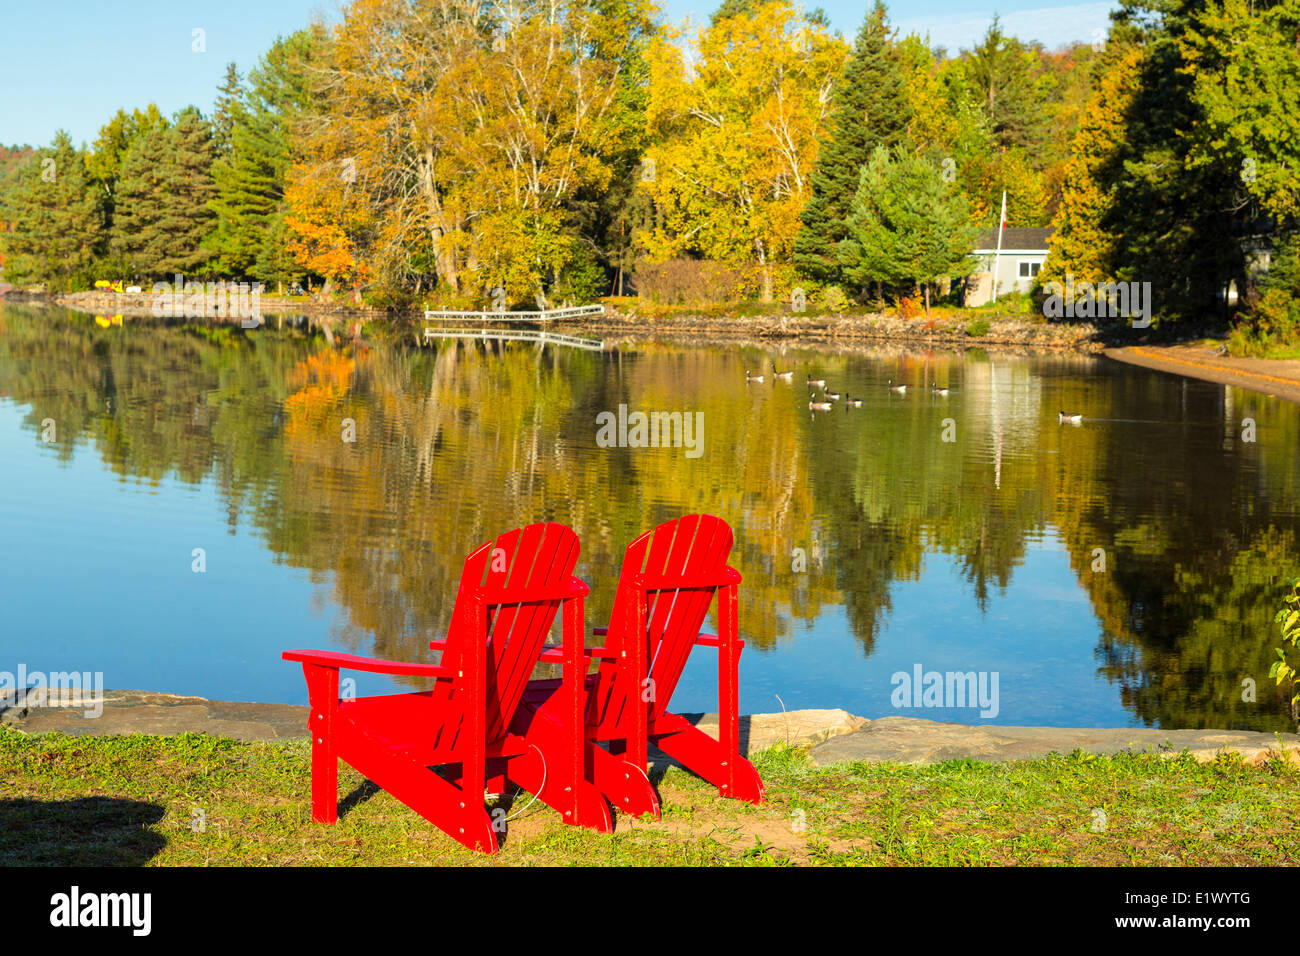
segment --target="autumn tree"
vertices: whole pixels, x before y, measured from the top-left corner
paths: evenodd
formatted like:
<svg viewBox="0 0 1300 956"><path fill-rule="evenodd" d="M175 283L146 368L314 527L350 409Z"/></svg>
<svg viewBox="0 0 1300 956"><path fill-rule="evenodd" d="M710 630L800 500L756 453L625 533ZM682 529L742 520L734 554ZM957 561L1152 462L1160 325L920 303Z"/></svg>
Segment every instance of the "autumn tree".
<svg viewBox="0 0 1300 956"><path fill-rule="evenodd" d="M643 186L655 202L655 223L642 233L642 243L653 260L690 255L759 267L763 300L773 299L773 265L790 261L802 209L812 191L810 177L831 108L831 92L840 75L846 52L845 45L820 25L801 18L787 0L775 0L759 6L752 15L720 19L695 37L699 60L688 65L681 48L668 37L658 42L651 53L651 95L647 117L657 141L648 151Z"/></svg>
<svg viewBox="0 0 1300 956"><path fill-rule="evenodd" d="M450 0L425 6L402 0L358 0L345 10L343 20L331 31L329 59L316 77L317 111L305 118L297 162L288 173L286 224L293 235L289 246L301 264L327 277L327 288L337 283L359 288L385 260L397 285L411 277L412 263L404 247L385 250L379 246L384 222L407 243L422 238L434 273L455 292L459 289L463 215L449 200L437 161L443 143L435 99L441 84L458 59L489 41L493 25L486 7L475 0Z"/></svg>
<svg viewBox="0 0 1300 956"><path fill-rule="evenodd" d="M323 112L308 123L302 161L291 171L286 222L298 237L294 247L303 264L356 285L370 280L390 293L414 287L416 293L437 283L445 295L475 298L498 286L513 300L532 301L567 270L582 270L591 251L576 233L571 204L581 192L607 188L613 176L610 161L628 124L617 122L615 106L620 88L619 65L605 31L610 3L553 0L498 7L467 0L420 4L407 0L356 0L334 32L332 61L322 73Z"/></svg>
<svg viewBox="0 0 1300 956"><path fill-rule="evenodd" d="M1079 281L1101 282L1115 275L1116 233L1121 225L1111 184L1119 174L1117 155L1125 136L1127 115L1136 93L1142 50L1136 46L1114 55L1081 115L1079 128L1074 138L1072 155L1065 169L1060 204L1053 222L1050 251L1039 279L1064 283L1067 272Z"/></svg>
<svg viewBox="0 0 1300 956"><path fill-rule="evenodd" d="M608 186L598 189L589 187L579 191L569 205L578 235L589 245L593 256L584 266L592 278L603 269L612 276L612 293L622 295L625 276L634 266L637 249L634 235L648 224L651 207L647 194L637 186L642 172L641 161L651 139L645 120L649 91L649 64L646 57L650 44L658 34L657 9L652 0L595 0L590 7L597 37L592 52L596 59L611 63L618 73L618 85L611 108L610 124L615 133L607 139L603 158L612 171ZM559 283L565 287L579 268L571 266Z"/></svg>
<svg viewBox="0 0 1300 956"><path fill-rule="evenodd" d="M548 304L547 293L562 286L591 288L577 276L589 274L592 265L591 248L577 229L573 204L580 196L608 190L615 177L617 158L633 128L618 110L621 85L618 50L592 48L606 23L604 15L577 2L568 6L539 6L520 19L504 22L491 48L479 49L457 64L440 90L440 105L457 140L448 141L443 164L458 186L451 193L472 222L464 263L466 277L477 289L504 289L509 301Z"/></svg>

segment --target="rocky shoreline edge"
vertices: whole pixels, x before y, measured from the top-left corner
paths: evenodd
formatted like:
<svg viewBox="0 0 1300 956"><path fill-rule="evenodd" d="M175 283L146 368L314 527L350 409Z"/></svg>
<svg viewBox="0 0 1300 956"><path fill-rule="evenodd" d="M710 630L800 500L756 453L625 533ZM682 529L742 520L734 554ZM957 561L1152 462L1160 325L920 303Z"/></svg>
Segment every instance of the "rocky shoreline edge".
<svg viewBox="0 0 1300 956"><path fill-rule="evenodd" d="M603 337L606 350L658 341L771 349L810 347L844 353L901 354L919 349L987 349L1001 354L1068 353L1106 358L1180 376L1239 387L1300 404L1300 360L1234 358L1222 355L1216 345L1197 344L1199 333L1189 332L1179 340L1152 342L1125 329L1105 328L1090 324L1065 324L1027 321L1011 315L941 316L930 322L882 314L729 316L691 315L655 318L614 310L598 316L549 323L545 328L558 333ZM384 319L391 324L392 336L411 337L417 345L424 345L422 314L350 307L321 298L294 299L266 296L260 302L267 317L303 314L330 339L360 335L365 322ZM0 301L62 307L98 314L152 316L152 292L134 295L85 292L57 295L11 292Z"/></svg>
<svg viewBox="0 0 1300 956"><path fill-rule="evenodd" d="M741 716L741 750L750 754L778 745L806 748L815 767L855 761L924 764L961 759L989 762L1035 759L1053 753L1083 752L1104 755L1132 752L1172 756L1187 750L1199 762L1211 762L1225 753L1238 753L1244 763L1257 766L1275 757L1300 762L1300 735L1228 730L1163 730L1140 728L1074 728L968 725L897 716L868 719L837 709L811 709ZM198 697L134 690L110 690L97 697L63 699L58 707L0 698L0 724L23 732L102 736L132 733L166 735L197 732L249 741L306 739L307 706L221 701ZM712 736L718 736L717 714L686 714L687 719Z"/></svg>
<svg viewBox="0 0 1300 956"><path fill-rule="evenodd" d="M766 341L822 343L888 341L943 348L1013 347L1096 353L1110 345L1111 333L1089 323L1069 324L1028 321L1011 314L979 313L937 317L930 321L875 313L835 315L793 314L753 316L717 316L700 313L661 318L608 309L604 315L548 323L547 328L557 332L610 336L624 342L675 337L708 338L721 342ZM260 297L260 310L266 315L305 314L317 325L334 327L340 334L349 323L383 319L423 331L423 314L351 307L320 298ZM85 292L51 295L10 292L4 302L56 305L88 313L146 317L153 316L154 293L128 294Z"/></svg>

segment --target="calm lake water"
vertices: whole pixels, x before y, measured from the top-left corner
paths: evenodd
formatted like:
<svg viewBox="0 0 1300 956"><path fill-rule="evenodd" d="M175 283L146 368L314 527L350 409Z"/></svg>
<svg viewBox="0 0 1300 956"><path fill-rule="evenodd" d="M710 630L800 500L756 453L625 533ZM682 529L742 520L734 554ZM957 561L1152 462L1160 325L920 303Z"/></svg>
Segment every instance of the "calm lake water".
<svg viewBox="0 0 1300 956"><path fill-rule="evenodd" d="M464 554L498 532L536 519L566 522L580 534L589 624L606 622L623 547L644 529L685 512L716 512L734 526L741 585L741 711L839 707L867 717L902 715L968 723L1293 729L1267 671L1279 641L1272 617L1300 560L1296 538L1300 440L1294 404L1088 357L970 352L640 345L602 354L526 344L413 347L412 336L336 347L290 324L248 332L129 319L119 326L77 313L9 306L0 311L0 671L103 671L105 687L172 691L222 699L306 703L301 668L278 660L285 647L325 647L395 659L437 660L426 644L444 631ZM699 456L680 448L599 447L597 414L627 410L702 413ZM997 674L997 715L969 707L896 707L894 674L925 671ZM672 703L681 712L716 710L715 658L697 650ZM806 374L863 399L862 408L809 412ZM357 674L361 693L413 686ZM771 382L772 362L795 371L795 383ZM1082 425L1058 424L1058 409L1084 414ZM767 372L767 383L746 385L745 370ZM886 388L888 379L914 386L901 396ZM951 387L948 397L931 394L932 379Z"/></svg>

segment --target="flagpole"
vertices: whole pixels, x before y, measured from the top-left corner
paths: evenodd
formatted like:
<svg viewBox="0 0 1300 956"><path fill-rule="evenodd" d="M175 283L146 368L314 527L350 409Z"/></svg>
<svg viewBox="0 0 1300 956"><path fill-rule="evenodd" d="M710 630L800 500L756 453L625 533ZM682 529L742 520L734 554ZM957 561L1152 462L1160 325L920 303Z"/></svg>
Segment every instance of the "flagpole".
<svg viewBox="0 0 1300 956"><path fill-rule="evenodd" d="M1006 191L1003 189L1002 198L1001 211L993 275L993 287L992 302L996 303L998 292L998 275L1000 268L1000 256L1002 245L1003 234L1006 218Z"/></svg>

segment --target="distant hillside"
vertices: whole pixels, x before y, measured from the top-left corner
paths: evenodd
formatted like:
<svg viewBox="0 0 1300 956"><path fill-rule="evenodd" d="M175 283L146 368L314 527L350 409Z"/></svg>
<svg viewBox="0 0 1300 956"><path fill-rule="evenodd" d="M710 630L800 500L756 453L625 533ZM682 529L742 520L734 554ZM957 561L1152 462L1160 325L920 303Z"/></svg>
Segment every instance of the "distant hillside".
<svg viewBox="0 0 1300 956"><path fill-rule="evenodd" d="M0 189L4 188L16 175L21 166L35 155L36 150L30 146L8 146L0 145Z"/></svg>

